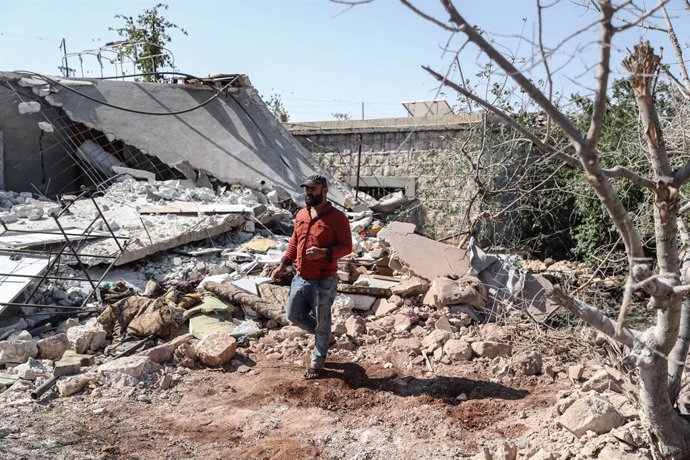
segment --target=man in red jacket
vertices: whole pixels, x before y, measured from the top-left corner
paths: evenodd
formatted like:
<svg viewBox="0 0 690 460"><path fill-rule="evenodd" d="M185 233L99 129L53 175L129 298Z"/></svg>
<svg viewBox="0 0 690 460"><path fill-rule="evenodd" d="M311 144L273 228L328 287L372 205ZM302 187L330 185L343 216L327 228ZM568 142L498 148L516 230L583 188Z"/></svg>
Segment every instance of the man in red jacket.
<svg viewBox="0 0 690 460"><path fill-rule="evenodd" d="M331 332L331 308L336 295L337 279L337 259L352 253L352 238L347 216L333 206L327 199L328 185L325 177L318 175L309 176L301 186L305 188L305 199L306 207L297 212L294 229L286 252L279 265L272 273L273 279L280 279L287 268L294 263L298 271L292 282L286 308L287 317L293 324L315 335L315 343L310 365L305 375L307 379L319 378L330 344Z"/></svg>

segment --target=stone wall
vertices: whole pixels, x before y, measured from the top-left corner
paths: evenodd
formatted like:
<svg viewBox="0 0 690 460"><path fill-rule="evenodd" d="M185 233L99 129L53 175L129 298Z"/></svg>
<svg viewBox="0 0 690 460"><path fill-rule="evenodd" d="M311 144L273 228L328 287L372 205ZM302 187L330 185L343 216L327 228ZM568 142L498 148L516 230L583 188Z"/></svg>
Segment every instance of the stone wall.
<svg viewBox="0 0 690 460"><path fill-rule="evenodd" d="M407 184L406 195L411 195L417 200L405 214L395 217L400 220L414 221L425 234L439 238L467 229L467 211L471 195L471 186L468 182L467 169L458 159L454 146L469 136L470 129L483 121L478 113L471 116L449 116L418 119L413 118L290 124L285 125L300 143L311 152L321 165L338 179L354 186L357 174L357 162L360 140L362 147L360 175L365 186L377 182L383 187L401 187L402 183Z"/></svg>

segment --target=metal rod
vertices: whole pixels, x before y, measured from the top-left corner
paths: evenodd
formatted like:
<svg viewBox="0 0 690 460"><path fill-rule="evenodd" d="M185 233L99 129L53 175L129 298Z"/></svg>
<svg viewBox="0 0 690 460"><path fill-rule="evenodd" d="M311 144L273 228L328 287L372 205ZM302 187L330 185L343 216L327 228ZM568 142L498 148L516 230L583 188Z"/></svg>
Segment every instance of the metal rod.
<svg viewBox="0 0 690 460"><path fill-rule="evenodd" d="M104 271L97 283L97 286L101 287L100 286L104 279L112 268L117 260L129 243L129 241L127 241L118 256L113 258L112 262L110 264ZM100 290L95 290L90 293L84 300L80 306L85 307L91 297L95 295L97 300L101 301Z"/></svg>
<svg viewBox="0 0 690 460"><path fill-rule="evenodd" d="M0 273L0 277L4 276L9 278L13 277L26 278L35 278L57 280L61 280L86 281L90 281L90 278L85 278L67 277L55 276L33 275L13 273ZM1 281L8 281L6 279Z"/></svg>
<svg viewBox="0 0 690 460"><path fill-rule="evenodd" d="M69 240L65 234L66 244L69 248L73 254L77 261L79 266L84 273L92 287L93 291L97 288L89 276L86 268L81 261L77 252L74 248ZM62 233L64 234L64 230L58 219L56 215L53 215L54 221L55 219L56 224Z"/></svg>
<svg viewBox="0 0 690 460"><path fill-rule="evenodd" d="M64 310L68 310L79 311L83 309L78 306L49 305L22 303L0 302L0 305L11 306L26 308L54 308Z"/></svg>
<svg viewBox="0 0 690 460"><path fill-rule="evenodd" d="M154 338L154 335L150 335L145 338L139 341L134 344L129 348L121 352L114 356L114 359L117 359L121 357L126 356L130 354L143 346L145 343Z"/></svg>
<svg viewBox="0 0 690 460"><path fill-rule="evenodd" d="M90 193L89 196L106 226L114 239L120 250L122 252L124 251L123 247L120 244L118 239L115 235L107 220L103 214L95 199Z"/></svg>
<svg viewBox="0 0 690 460"><path fill-rule="evenodd" d="M61 234L54 231L48 231L32 230L10 229L6 227L6 232L25 234L38 234L53 235L60 236ZM63 231L62 234L64 236L70 236L81 237L86 239L93 238L104 238L107 236L101 235L95 235L80 233L68 233ZM121 236L117 236L113 235L113 238L117 239L128 240L128 237ZM39 241L35 244L41 244Z"/></svg>
<svg viewBox="0 0 690 460"><path fill-rule="evenodd" d="M45 255L47 251L24 249L8 249L0 248L0 253L8 253L13 254L17 253L22 254L36 254ZM109 259L116 259L120 256L112 256L96 254L91 254L79 253L83 257L89 257Z"/></svg>
<svg viewBox="0 0 690 460"><path fill-rule="evenodd" d="M42 385L38 387L30 394L32 399L36 400L56 384L60 376L53 376L42 384Z"/></svg>

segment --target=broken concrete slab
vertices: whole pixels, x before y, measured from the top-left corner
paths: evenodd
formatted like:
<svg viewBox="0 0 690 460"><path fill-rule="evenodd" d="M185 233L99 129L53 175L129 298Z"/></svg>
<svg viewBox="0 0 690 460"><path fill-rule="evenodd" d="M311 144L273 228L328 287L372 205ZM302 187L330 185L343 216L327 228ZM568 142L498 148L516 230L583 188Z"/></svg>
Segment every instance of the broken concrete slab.
<svg viewBox="0 0 690 460"><path fill-rule="evenodd" d="M235 354L237 346L237 340L227 333L217 331L209 334L198 342L196 346L196 355L200 362L207 366L214 367L220 367L232 360Z"/></svg>
<svg viewBox="0 0 690 460"><path fill-rule="evenodd" d="M140 207L139 212L142 214L207 214L247 214L252 213L252 208L242 205L232 204L193 202L174 201L163 205L145 205Z"/></svg>
<svg viewBox="0 0 690 460"><path fill-rule="evenodd" d="M466 250L454 247L450 245L438 242L414 233L414 225L396 222L392 222L377 234L378 238L391 248L391 262L396 262L396 267L391 264L391 268L407 271L430 281L437 277L452 273L461 276L467 273L470 268L470 259Z"/></svg>
<svg viewBox="0 0 690 460"><path fill-rule="evenodd" d="M82 366L90 366L94 364L95 360L94 356L90 355L78 354L71 350L67 350L63 355L62 358L54 363L53 375L56 377L75 374L79 372Z"/></svg>
<svg viewBox="0 0 690 460"><path fill-rule="evenodd" d="M184 245L196 241L216 236L229 231L245 222L245 218L240 215L231 214L224 217L208 216L200 218L195 218L196 223L183 230L178 235L168 235L169 229L153 234L147 244L148 237L146 232L131 240L125 251L118 258L114 264L117 266L141 259L152 254ZM158 226L156 230L162 230Z"/></svg>
<svg viewBox="0 0 690 460"><path fill-rule="evenodd" d="M3 303L11 303L25 290L30 286L33 277L43 274L51 261L51 257L47 255L29 254L23 254L18 260L13 254L7 253L0 253L0 273L8 274L0 277L0 314L8 307Z"/></svg>
<svg viewBox="0 0 690 460"><path fill-rule="evenodd" d="M140 179L152 181L156 178L155 174L148 171L120 166L114 166L110 169L116 174L126 174L136 179Z"/></svg>
<svg viewBox="0 0 690 460"><path fill-rule="evenodd" d="M373 286L367 286L355 285L343 283L339 283L337 287L337 291L349 295L366 295L379 298L385 298L390 296L391 292L390 288Z"/></svg>

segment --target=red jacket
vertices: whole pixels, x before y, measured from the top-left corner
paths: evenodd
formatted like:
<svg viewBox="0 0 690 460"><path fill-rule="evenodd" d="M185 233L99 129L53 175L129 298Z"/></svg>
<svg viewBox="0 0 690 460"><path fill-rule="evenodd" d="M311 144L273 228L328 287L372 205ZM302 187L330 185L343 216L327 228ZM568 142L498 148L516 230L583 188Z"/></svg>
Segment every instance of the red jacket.
<svg viewBox="0 0 690 460"><path fill-rule="evenodd" d="M320 279L337 276L337 259L352 253L352 237L348 217L329 203L316 218L311 219L309 207L300 210L296 215L294 229L285 256L296 264L298 274L307 279ZM306 260L306 250L311 247L316 247L329 249L329 257L325 260Z"/></svg>

